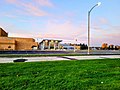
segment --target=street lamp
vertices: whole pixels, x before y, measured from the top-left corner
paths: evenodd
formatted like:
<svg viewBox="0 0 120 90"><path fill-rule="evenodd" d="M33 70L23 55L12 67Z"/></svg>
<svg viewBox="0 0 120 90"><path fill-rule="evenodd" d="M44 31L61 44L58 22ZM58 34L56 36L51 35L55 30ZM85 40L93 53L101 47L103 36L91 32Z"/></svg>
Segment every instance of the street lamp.
<svg viewBox="0 0 120 90"><path fill-rule="evenodd" d="M90 14L93 9L97 6L100 6L101 4L101 2L99 2L91 8L88 12L88 54L90 54Z"/></svg>

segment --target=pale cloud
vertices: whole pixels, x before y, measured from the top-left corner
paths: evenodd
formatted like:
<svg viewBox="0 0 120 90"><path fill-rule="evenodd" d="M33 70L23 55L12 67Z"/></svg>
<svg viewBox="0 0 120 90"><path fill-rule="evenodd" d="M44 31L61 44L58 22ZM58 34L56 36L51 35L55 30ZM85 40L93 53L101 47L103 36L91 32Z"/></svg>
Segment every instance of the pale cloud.
<svg viewBox="0 0 120 90"><path fill-rule="evenodd" d="M87 25L86 27L85 23L81 23L77 25L75 23L68 20L64 21L65 22L60 22L56 20L49 20L45 25L45 27L41 29L40 29L37 31L35 31L40 33L30 32L32 33L28 32L27 34L24 34L24 32L19 32L21 33L17 34L18 32L16 34L12 34L12 36L16 36L29 37L45 39L45 38L60 39L64 41L62 42L75 43L86 43L87 45ZM103 44L101 43L105 43L105 42L109 44L120 45L120 38L119 40L120 36L120 32L117 30L120 30L120 26L110 26L106 29L105 29L102 27L98 25L99 27L99 29L95 30L91 30L91 35L90 33L91 37L90 40L91 46L99 46ZM74 40L77 39L77 42ZM43 31L44 28L44 33Z"/></svg>
<svg viewBox="0 0 120 90"><path fill-rule="evenodd" d="M30 3L31 4L25 4L23 3L20 5L24 6L25 9L23 10L29 14L36 16L46 16L48 14L42 10L36 6L35 6Z"/></svg>
<svg viewBox="0 0 120 90"><path fill-rule="evenodd" d="M45 32L41 33L41 38L55 38L60 39L73 40L78 39L79 42L86 42L86 38L87 34L86 33L86 29L85 25L79 24L80 25L76 25L72 22L68 20L65 21L61 23L58 21L48 21L48 22L45 27L44 30L45 28Z"/></svg>
<svg viewBox="0 0 120 90"><path fill-rule="evenodd" d="M16 10L17 12L16 13L26 14L24 15L28 14L26 15L39 16L45 16L49 15L46 11L42 10L43 5L44 6L51 7L54 5L48 0L32 0L31 2L20 0L6 0L7 2L12 4L16 6L17 7Z"/></svg>
<svg viewBox="0 0 120 90"><path fill-rule="evenodd" d="M103 25L104 24L108 24L109 22L107 19L102 17L102 18L99 19L99 23Z"/></svg>
<svg viewBox="0 0 120 90"><path fill-rule="evenodd" d="M12 34L10 31L9 36L10 37L19 37L30 38L31 36L31 34L30 34L26 33L28 34L18 33L19 32L15 33L13 32Z"/></svg>
<svg viewBox="0 0 120 90"><path fill-rule="evenodd" d="M96 37L92 37L91 40L91 46L96 46L100 45L99 46L103 44L101 43L106 43L116 45L120 45L120 38L119 40L120 36L120 33L111 33L113 34L109 33L110 34L106 33L104 34L100 35L102 36Z"/></svg>
<svg viewBox="0 0 120 90"><path fill-rule="evenodd" d="M86 26L82 24L83 23L77 25L72 22L68 20L64 21L65 22L60 22L56 20L50 20L45 24L44 28L40 29L40 27L37 31L27 32L25 35L25 32L20 31L22 30L17 30L16 34L15 32L11 32L10 35L11 36L13 36L18 37L16 36L23 37L28 37L39 38L43 38L43 39L47 38L60 39L68 41L71 41L72 44L75 40L76 38L78 41L78 43L86 43L86 39L87 35ZM35 30L37 29L35 28L34 28Z"/></svg>
<svg viewBox="0 0 120 90"><path fill-rule="evenodd" d="M7 13L4 13L3 16L5 16L9 18L18 18L18 16Z"/></svg>
<svg viewBox="0 0 120 90"><path fill-rule="evenodd" d="M53 7L54 5L48 0L32 0L34 1L40 5L43 6Z"/></svg>
<svg viewBox="0 0 120 90"><path fill-rule="evenodd" d="M31 0L31 3L38 4L41 6L53 7L54 6L53 3L50 2L50 0ZM6 0L8 3L17 4L21 2L21 3L24 2L22 3L27 2L29 1L25 0L27 1L23 0Z"/></svg>
<svg viewBox="0 0 120 90"><path fill-rule="evenodd" d="M98 19L92 21L91 23L90 36L90 40L91 46L99 46L103 44L101 43L106 43L116 45L120 45L120 25L117 26L113 24L107 19L103 17L102 18L98 18Z"/></svg>
<svg viewBox="0 0 120 90"><path fill-rule="evenodd" d="M18 1L16 0L6 0L7 2L12 3L16 3Z"/></svg>
<svg viewBox="0 0 120 90"><path fill-rule="evenodd" d="M98 30L103 30L103 26L104 26L104 30L106 26L108 29L109 21L105 18L101 17L98 19L94 20L91 24L91 29Z"/></svg>

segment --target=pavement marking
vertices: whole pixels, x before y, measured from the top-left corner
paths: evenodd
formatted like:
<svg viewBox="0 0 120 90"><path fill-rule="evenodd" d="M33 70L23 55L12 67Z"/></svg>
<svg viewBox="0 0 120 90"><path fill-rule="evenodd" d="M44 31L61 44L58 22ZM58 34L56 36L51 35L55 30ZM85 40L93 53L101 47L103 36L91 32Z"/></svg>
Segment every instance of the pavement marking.
<svg viewBox="0 0 120 90"><path fill-rule="evenodd" d="M62 58L72 60L79 60L75 58L73 58L62 56L60 57Z"/></svg>

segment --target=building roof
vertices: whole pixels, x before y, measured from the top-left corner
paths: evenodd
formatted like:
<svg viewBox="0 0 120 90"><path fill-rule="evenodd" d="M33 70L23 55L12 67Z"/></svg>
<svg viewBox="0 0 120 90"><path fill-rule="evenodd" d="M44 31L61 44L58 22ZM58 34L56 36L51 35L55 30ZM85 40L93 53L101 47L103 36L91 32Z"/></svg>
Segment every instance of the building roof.
<svg viewBox="0 0 120 90"><path fill-rule="evenodd" d="M44 41L55 41L62 42L62 40L52 39L44 39L39 43L42 43Z"/></svg>
<svg viewBox="0 0 120 90"><path fill-rule="evenodd" d="M0 27L0 37L8 37L8 33Z"/></svg>

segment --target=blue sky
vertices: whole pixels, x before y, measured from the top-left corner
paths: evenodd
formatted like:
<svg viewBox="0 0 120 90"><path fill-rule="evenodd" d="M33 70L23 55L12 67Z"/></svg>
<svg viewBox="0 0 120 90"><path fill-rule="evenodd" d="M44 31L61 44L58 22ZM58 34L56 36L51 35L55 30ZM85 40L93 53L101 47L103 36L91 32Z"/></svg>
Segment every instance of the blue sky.
<svg viewBox="0 0 120 90"><path fill-rule="evenodd" d="M120 5L120 0L0 0L0 13L1 11L0 18L0 27L1 27L8 32L10 37L26 37L39 38L39 40L46 38L62 39L63 41L64 42L75 43L75 39L77 39L77 43L86 43L87 45L87 16L88 12L91 8L93 6L98 2L99 2L103 3L98 7L94 8L94 9L91 13L91 34L90 32L91 38L91 45L94 46L101 46L102 43L114 44L115 45L120 45L120 11L119 13Z"/></svg>

